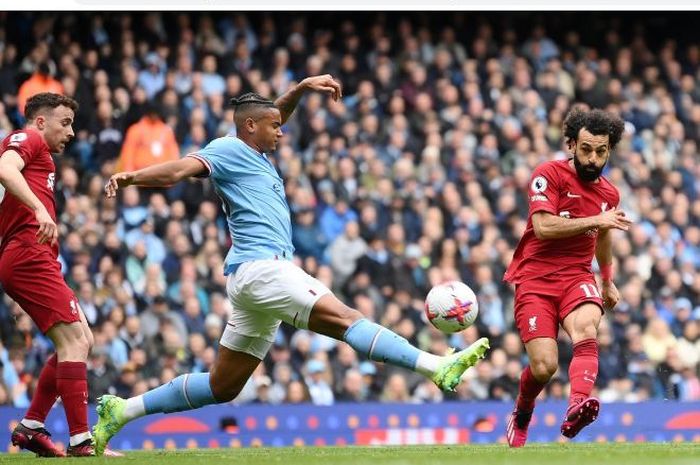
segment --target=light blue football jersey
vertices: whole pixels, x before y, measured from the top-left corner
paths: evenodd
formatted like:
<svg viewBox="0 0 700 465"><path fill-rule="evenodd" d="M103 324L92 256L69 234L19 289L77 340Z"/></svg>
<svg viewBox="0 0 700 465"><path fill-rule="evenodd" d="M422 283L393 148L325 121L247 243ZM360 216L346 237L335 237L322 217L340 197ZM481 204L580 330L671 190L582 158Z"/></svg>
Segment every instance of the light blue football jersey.
<svg viewBox="0 0 700 465"><path fill-rule="evenodd" d="M238 138L230 136L226 136L214 140L198 152L187 155L198 159L204 163L208 170L214 186L222 202L233 244L226 257L224 271L226 275L234 271L238 265L246 261L275 258L291 259L294 249L292 243L290 211L286 200L283 182L266 154L261 154Z"/></svg>

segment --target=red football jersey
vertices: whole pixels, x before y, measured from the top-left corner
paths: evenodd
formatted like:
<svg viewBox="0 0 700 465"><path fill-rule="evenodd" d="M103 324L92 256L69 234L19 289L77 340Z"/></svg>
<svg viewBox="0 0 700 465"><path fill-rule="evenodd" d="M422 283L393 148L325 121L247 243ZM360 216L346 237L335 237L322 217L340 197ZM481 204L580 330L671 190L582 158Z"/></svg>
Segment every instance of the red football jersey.
<svg viewBox="0 0 700 465"><path fill-rule="evenodd" d="M56 210L54 194L55 174L55 166L48 146L38 132L32 129L24 129L13 132L3 139L0 145L0 157L7 151L12 150L18 153L25 163L22 174L32 191L45 206L52 219L56 222ZM35 218L35 213L16 197L5 190L0 196L0 243L4 245L10 241L18 240L28 243L37 244L36 234L38 230L38 224ZM55 246L53 250L56 257L59 249Z"/></svg>
<svg viewBox="0 0 700 465"><path fill-rule="evenodd" d="M529 188L529 216L526 230L517 247L512 261L503 279L515 284L554 273L581 272L590 272L598 234L597 228L569 238L540 240L535 235L532 223L532 215L537 212L546 212L566 218L577 218L595 216L618 205L619 201L619 192L608 180L601 176L598 182L587 183L580 180L574 168L570 166L568 160L546 162L537 167L533 173Z"/></svg>

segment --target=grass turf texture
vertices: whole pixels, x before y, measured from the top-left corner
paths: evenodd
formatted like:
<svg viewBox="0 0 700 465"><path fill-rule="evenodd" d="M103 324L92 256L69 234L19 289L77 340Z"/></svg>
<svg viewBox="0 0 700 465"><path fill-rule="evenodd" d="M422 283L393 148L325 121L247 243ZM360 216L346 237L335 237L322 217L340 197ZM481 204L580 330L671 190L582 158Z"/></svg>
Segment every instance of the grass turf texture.
<svg viewBox="0 0 700 465"><path fill-rule="evenodd" d="M492 465L651 465L688 465L700 463L700 443L609 443L605 444L591 443L587 444L531 444L522 449L512 450L502 445L368 447L331 447L211 449L140 451L127 451L125 458L78 458L60 459L61 464L103 464L194 465L209 464L262 465L278 464L291 465L360 465L364 464L387 465L463 465L467 464ZM0 462L16 465L46 463L46 459L36 459L33 454L0 454Z"/></svg>

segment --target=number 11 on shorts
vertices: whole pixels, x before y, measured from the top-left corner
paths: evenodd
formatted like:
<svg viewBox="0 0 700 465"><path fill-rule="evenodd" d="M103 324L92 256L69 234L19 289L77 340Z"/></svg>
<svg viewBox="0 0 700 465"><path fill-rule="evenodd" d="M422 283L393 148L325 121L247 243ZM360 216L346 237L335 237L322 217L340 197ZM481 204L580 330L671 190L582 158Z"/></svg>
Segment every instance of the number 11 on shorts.
<svg viewBox="0 0 700 465"><path fill-rule="evenodd" d="M584 283L586 284L581 284L580 287L583 291L587 299L588 298L594 298L592 297L600 298L601 296L597 286L589 283Z"/></svg>

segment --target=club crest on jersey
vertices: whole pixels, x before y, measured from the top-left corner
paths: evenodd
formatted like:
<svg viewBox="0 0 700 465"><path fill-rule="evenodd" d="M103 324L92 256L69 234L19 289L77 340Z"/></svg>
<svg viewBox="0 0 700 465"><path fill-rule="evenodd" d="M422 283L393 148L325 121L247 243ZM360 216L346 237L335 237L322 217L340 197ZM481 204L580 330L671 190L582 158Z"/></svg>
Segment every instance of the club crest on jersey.
<svg viewBox="0 0 700 465"><path fill-rule="evenodd" d="M538 176L533 179L533 180L531 184L531 190L536 193L540 193L545 191L547 188L547 179L542 176Z"/></svg>
<svg viewBox="0 0 700 465"><path fill-rule="evenodd" d="M20 133L13 134L10 138L8 145L14 145L16 146L27 139L27 134L23 132L18 132Z"/></svg>
<svg viewBox="0 0 700 465"><path fill-rule="evenodd" d="M48 175L47 182L47 188L49 188L52 192L54 191L55 181L55 173L51 173Z"/></svg>
<svg viewBox="0 0 700 465"><path fill-rule="evenodd" d="M602 202L601 205L601 210L602 212L606 212L607 211L608 203L606 202Z"/></svg>

